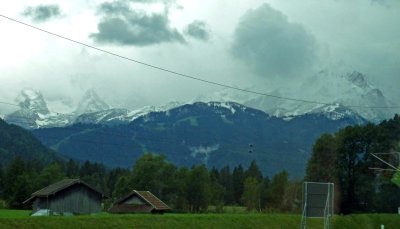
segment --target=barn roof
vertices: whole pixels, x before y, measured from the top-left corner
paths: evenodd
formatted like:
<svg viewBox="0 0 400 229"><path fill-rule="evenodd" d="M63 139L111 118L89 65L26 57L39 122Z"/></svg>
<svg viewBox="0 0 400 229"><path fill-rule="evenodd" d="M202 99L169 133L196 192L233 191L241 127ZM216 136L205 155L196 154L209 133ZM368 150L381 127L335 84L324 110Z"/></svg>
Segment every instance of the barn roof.
<svg viewBox="0 0 400 229"><path fill-rule="evenodd" d="M79 179L65 179L58 182L54 183L50 185L31 194L31 197L25 201L23 202L26 203L37 197L44 197L52 195L73 185L77 184L81 184L98 193L104 196L102 192L91 186Z"/></svg>
<svg viewBox="0 0 400 229"><path fill-rule="evenodd" d="M133 190L133 192L115 203L119 205L122 204L128 199L134 195L136 195L138 196L153 207L156 210L168 210L171 208L149 191L141 191Z"/></svg>

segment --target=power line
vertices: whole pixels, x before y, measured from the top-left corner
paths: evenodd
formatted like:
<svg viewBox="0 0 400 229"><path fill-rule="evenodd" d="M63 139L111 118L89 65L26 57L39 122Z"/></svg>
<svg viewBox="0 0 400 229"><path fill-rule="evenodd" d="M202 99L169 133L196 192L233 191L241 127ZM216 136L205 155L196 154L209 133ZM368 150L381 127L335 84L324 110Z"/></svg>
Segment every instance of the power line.
<svg viewBox="0 0 400 229"><path fill-rule="evenodd" d="M0 101L0 104L10 105L11 106L15 106L20 108L20 105L12 103L6 102L4 102Z"/></svg>
<svg viewBox="0 0 400 229"><path fill-rule="evenodd" d="M131 58L103 49L69 38L40 28L12 18L4 15L0 14L1 17L28 27L57 37L101 52L123 59L129 61L157 70L169 73L172 75L189 79L213 85L231 89L243 92L279 99L305 103L325 105L334 105L337 103L332 103L310 100L294 98L275 95L251 90L233 86L218 82L214 81L206 80L198 77L161 67L141 61ZM347 105L344 107L353 108L380 109L399 109L400 106L373 106L351 105Z"/></svg>
<svg viewBox="0 0 400 229"><path fill-rule="evenodd" d="M36 121L30 122L28 121L26 116L18 115L13 115L9 121L11 124L15 124L20 126L22 125L29 126L33 125L37 125ZM90 125L94 124L95 125L99 125L96 123L89 123L78 122L74 123L69 123L65 126L55 126L50 128L67 128L73 130L81 131L86 130L78 127L73 126L76 125L80 125L78 124L86 125ZM129 135L124 135L117 133L112 133L109 131L103 131L99 129L106 127L101 125L100 127L90 129L97 131L101 134L109 135L114 136L131 138L133 136ZM53 113L59 115L68 115L62 113L56 112L52 110L46 109L48 110L33 110L29 108L25 108L22 110L27 110L33 112L44 111ZM0 101L0 104L4 104L13 106L20 107L18 104L7 102ZM130 132L131 134L135 134L137 132Z"/></svg>
<svg viewBox="0 0 400 229"><path fill-rule="evenodd" d="M47 110L45 109L33 110L29 108L24 108L22 107L18 104L8 102L0 101L0 104L8 105L20 108L22 108L22 110L29 110L33 112L51 112L58 115L65 115L65 114L58 112L52 111L48 109Z"/></svg>
<svg viewBox="0 0 400 229"><path fill-rule="evenodd" d="M95 131L97 134L109 136L126 138L130 138L139 133L136 131L130 131L126 129L126 134L116 133L114 131L104 130L107 126L100 125L93 128L88 127L90 131ZM165 138L166 137L160 138L159 136L155 139L148 136L142 135L137 135L133 141L134 142L139 141L139 142L143 141L154 143L166 143L171 144L174 142L179 141L179 139ZM65 126L55 126L50 128L66 128L70 130L77 131L65 137L72 137L78 135L83 131L89 130L75 125L99 125L95 123L84 123L78 122L76 123L71 123ZM29 122L25 116L17 115L13 115L11 120L9 120L10 124L29 126L38 124L35 122ZM57 138L55 137L43 136L42 138L48 138L57 139L61 141L65 138L61 137ZM217 136L210 133L208 136L212 136L211 140L217 142ZM0 102L1 103L14 106L20 106L16 104L5 102ZM63 114L50 110L45 110L47 111L63 115ZM26 110L33 111L32 109L26 108ZM82 140L78 140L78 142L82 142ZM186 139L180 139L183 140L188 140ZM100 142L95 142L100 144ZM75 141L74 139L71 140Z"/></svg>
<svg viewBox="0 0 400 229"><path fill-rule="evenodd" d="M50 136L44 133L38 134L34 134L43 144L51 148L59 144L72 143L79 143L92 145L99 146L112 146L117 147L123 149L134 149L130 147L132 147L146 143L152 145L145 145L145 147L151 149L158 145L163 144L171 145L175 149L179 141L186 141L189 139L176 139L162 138L158 137L154 138L150 136L142 135L137 135L133 140L131 135L123 135L115 133L108 131L102 131L103 127L94 128L89 130L95 132L97 134L108 136L118 137L119 140L122 137L131 139L126 143L114 143L109 141L108 137L106 141L98 141L88 140L84 138L79 140L79 136L84 132L89 131L87 129L71 126L66 126L67 129L77 130L77 132L68 134L64 136L59 137L55 136ZM213 135L210 140L214 143L218 142L217 136ZM140 133L136 131L135 131L129 133L134 134ZM52 143L48 141L52 139L52 140L56 142ZM23 122L17 122L20 124L25 123ZM67 138L69 141L64 142Z"/></svg>

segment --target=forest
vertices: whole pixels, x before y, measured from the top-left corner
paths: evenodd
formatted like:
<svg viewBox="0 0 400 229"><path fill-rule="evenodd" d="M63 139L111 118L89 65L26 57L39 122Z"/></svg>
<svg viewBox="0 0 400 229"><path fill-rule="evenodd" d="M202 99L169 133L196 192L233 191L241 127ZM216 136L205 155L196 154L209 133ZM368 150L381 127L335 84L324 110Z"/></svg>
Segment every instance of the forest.
<svg viewBox="0 0 400 229"><path fill-rule="evenodd" d="M372 124L360 126L349 126L341 130L334 134L324 134L317 140L313 147L312 155L307 166L305 180L317 182L333 182L335 185L335 200L336 212L345 214L365 212L396 212L400 204L400 188L398 180L399 173L394 171L386 164L374 157L372 154L378 155L385 161L392 165L398 167L399 163L400 137L400 116L396 115L393 119L384 121L378 125Z"/></svg>
<svg viewBox="0 0 400 229"><path fill-rule="evenodd" d="M292 180L287 172L283 171L271 177L264 176L261 172L256 160L249 165L242 165L231 168L227 166L220 169L208 168L204 165L198 165L190 168L184 167L178 167L168 161L165 156L154 153L145 153L132 165L131 169L117 168L109 168L99 163L83 162L77 162L73 160L56 160L49 163L43 160L27 159L17 156L8 163L0 168L0 207L14 208L18 209L31 207L22 205L23 201L35 191L64 178L80 178L103 191L108 198L104 206L104 211L116 200L125 196L133 190L149 190L170 206L174 212L188 212L195 213L208 212L211 206L214 212L224 212L224 206L245 206L248 211L267 212L300 212L302 197L302 185L303 181L326 182L333 182L335 186L335 213L342 214L380 212L395 212L400 205L400 189L395 181L397 173L386 169L386 165L372 157L371 153L381 154L384 159L393 164L398 165L398 154L394 153L399 150L400 130L400 118L397 114L394 118L378 124L371 124L360 126L349 126L333 134L324 134L315 142L311 156L306 169L306 177L302 180Z"/></svg>
<svg viewBox="0 0 400 229"><path fill-rule="evenodd" d="M203 165L194 166L190 168L183 167L179 168L168 162L164 156L150 153L146 153L133 165L132 169L124 169L118 168L108 169L102 164L87 162L80 164L72 160L65 162L55 162L45 166L38 161L25 161L19 157L14 158L8 165L0 170L0 197L3 201L2 205L18 209L31 207L21 204L35 191L64 178L79 178L103 191L107 198L104 211L114 202L128 194L133 190L146 190L150 191L172 207L174 212L207 212L210 206L214 207L214 212L222 212L225 205L245 206L248 211L295 211L300 208L301 200L301 183L297 181L289 181L289 174L284 171L277 174L270 179L262 175L256 161L253 161L246 170L241 165L232 169L225 167L219 170L214 168L208 169Z"/></svg>

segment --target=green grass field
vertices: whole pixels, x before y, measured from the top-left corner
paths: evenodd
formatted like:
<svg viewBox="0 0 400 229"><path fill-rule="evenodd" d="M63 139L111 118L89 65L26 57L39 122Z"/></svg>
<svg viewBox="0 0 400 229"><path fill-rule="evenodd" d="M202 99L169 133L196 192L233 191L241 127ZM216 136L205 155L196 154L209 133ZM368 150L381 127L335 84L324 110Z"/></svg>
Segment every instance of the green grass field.
<svg viewBox="0 0 400 229"><path fill-rule="evenodd" d="M29 217L30 211L6 210L0 210L0 228L72 228L76 229L81 228L178 228L226 228L230 229L243 228L260 228L283 229L299 228L300 224L300 215L278 214L238 214L174 214L154 215L144 214L122 215L113 215L105 213L91 216L49 217ZM339 216L334 216L331 228L340 229L379 229L381 224L385 224L385 229L395 229L400 227L400 215L388 214L359 214L361 215ZM309 220L308 221L309 228L323 228L322 220L317 219Z"/></svg>

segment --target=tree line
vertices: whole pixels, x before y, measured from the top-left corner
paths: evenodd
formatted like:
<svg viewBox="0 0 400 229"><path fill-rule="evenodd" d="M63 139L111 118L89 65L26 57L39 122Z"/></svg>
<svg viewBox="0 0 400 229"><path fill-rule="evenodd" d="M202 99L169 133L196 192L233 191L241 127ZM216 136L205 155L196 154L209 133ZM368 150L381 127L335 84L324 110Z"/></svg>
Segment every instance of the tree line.
<svg viewBox="0 0 400 229"><path fill-rule="evenodd" d="M398 167L400 154L396 153L400 151L400 118L397 114L393 119L387 120L377 125L371 124L360 126L349 126L341 130L334 134L324 134L317 140L313 147L313 151L306 170L306 180L318 182L333 182L335 185L335 198L336 212L345 214L361 212L397 212L397 208L400 207L400 199L399 174L391 170L387 165L375 158L372 154L378 155L386 161Z"/></svg>
<svg viewBox="0 0 400 229"><path fill-rule="evenodd" d="M16 157L4 166L0 166L0 207L4 205L11 208L29 208L21 203L35 191L64 178L80 178L90 184L103 191L109 198L105 206L130 193L133 189L150 191L160 198L177 212L205 212L213 205L216 212L224 212L224 206L244 206L250 211L269 211L300 212L301 206L302 181L333 182L335 186L335 212L346 214L364 212L396 212L400 204L400 174L387 169L386 165L374 158L371 153L378 154L385 160L397 166L399 162L400 155L395 152L400 152L400 118L397 114L393 119L387 120L379 124L369 124L361 126L349 126L333 134L323 134L314 144L310 160L307 165L305 178L301 181L293 181L289 179L289 174L283 171L270 178L263 175L254 160L246 169L240 165L233 168L227 166L220 169L208 168L204 165L197 165L190 168L184 167L177 167L169 162L162 155L147 153L137 160L131 169L121 168L107 168L103 165L98 163L57 160L50 163L43 160L39 160ZM384 168L380 170L375 168Z"/></svg>
<svg viewBox="0 0 400 229"><path fill-rule="evenodd" d="M108 169L103 164L87 162L81 164L71 160L67 162L59 161L44 166L40 161L30 160L24 160L20 157L16 157L6 166L0 168L0 199L8 208L31 208L22 204L33 192L65 178L80 178L86 182L103 191L109 198L105 204L106 208L113 202L125 196L134 190L149 190L170 206L176 212L206 212L212 205L215 212L223 212L226 205L245 206L248 211L284 211L288 212L299 211L301 203L301 181L289 181L289 174L284 171L277 174L271 178L262 175L256 161L252 162L246 170L240 165L231 169L227 166L219 170L215 168L207 169L206 165L197 165L190 168L176 166L168 162L164 156L145 152L142 157L137 160L131 169L118 168Z"/></svg>

